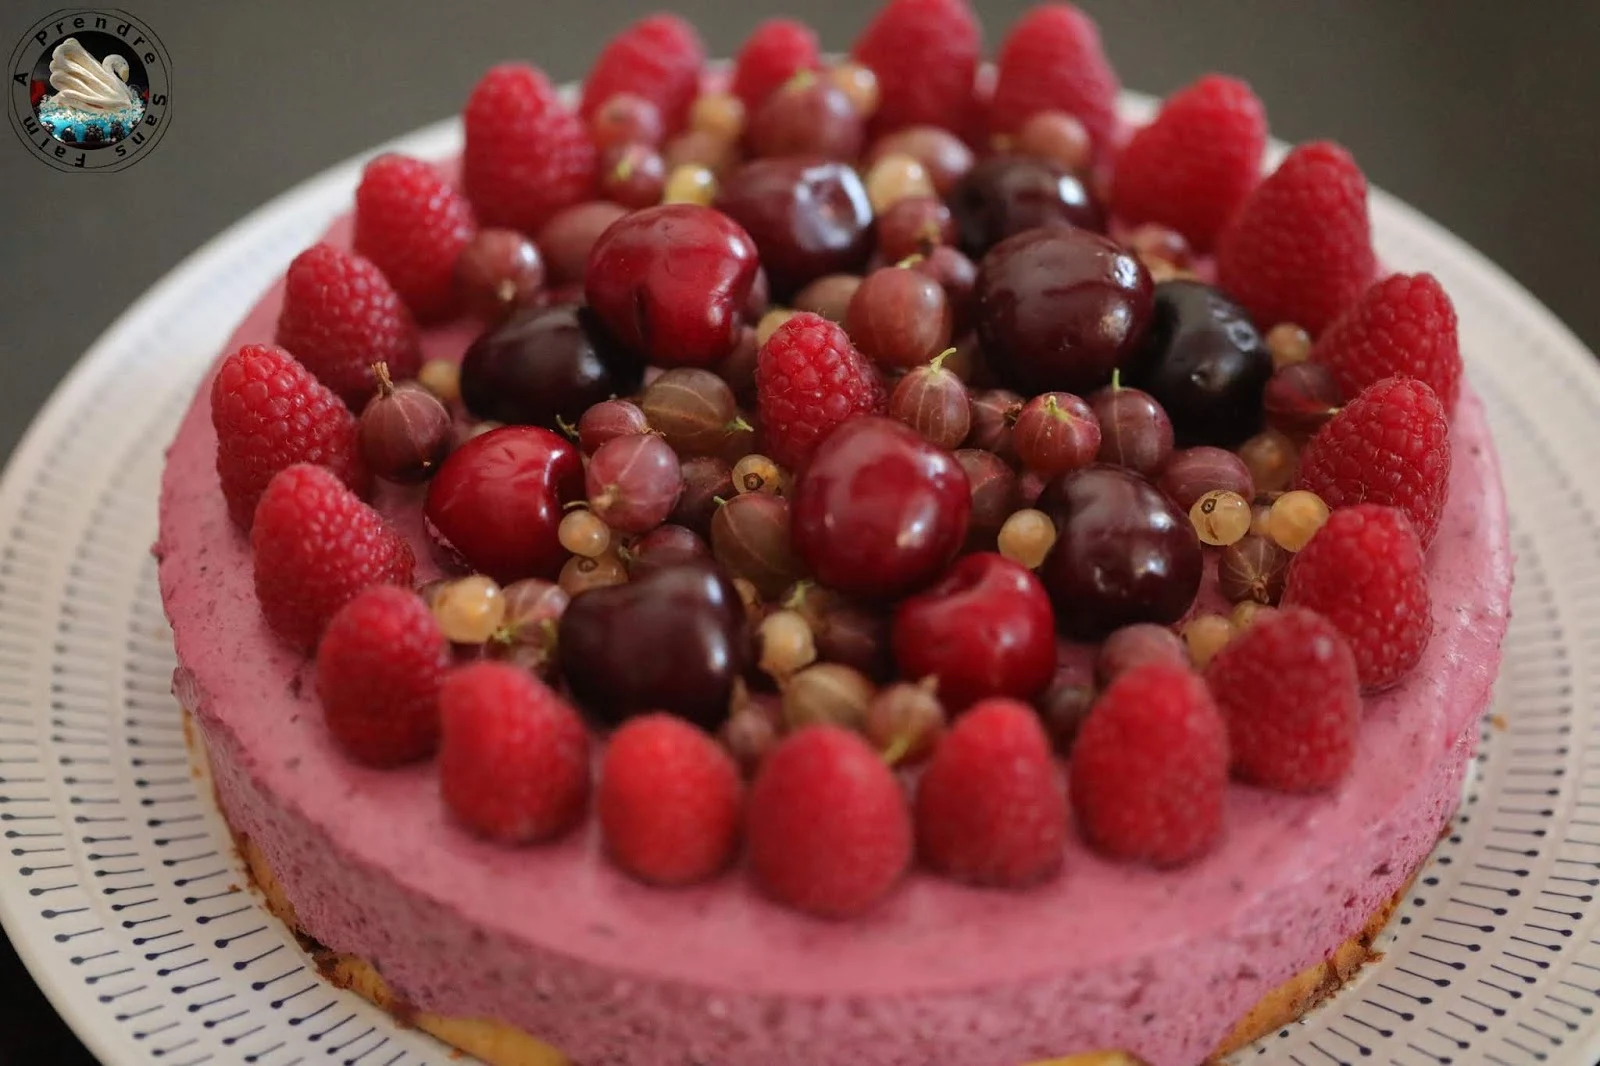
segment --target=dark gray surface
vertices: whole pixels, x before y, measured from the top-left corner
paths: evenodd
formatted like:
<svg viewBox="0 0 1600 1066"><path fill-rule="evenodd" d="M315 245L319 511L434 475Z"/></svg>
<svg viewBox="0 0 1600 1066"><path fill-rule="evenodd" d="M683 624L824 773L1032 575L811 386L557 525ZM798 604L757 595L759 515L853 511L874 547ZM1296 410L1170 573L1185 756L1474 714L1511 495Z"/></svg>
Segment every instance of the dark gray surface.
<svg viewBox="0 0 1600 1066"><path fill-rule="evenodd" d="M162 36L174 63L172 127L147 159L117 175L62 174L29 157L9 132L0 132L0 181L7 207L0 225L0 454L7 454L49 392L94 338L144 289L208 238L262 201L361 148L452 113L488 62L531 56L559 80L578 76L606 36L645 8L613 0L499 0L465 3L284 1L251 5L190 0L121 0ZM1276 134L1287 139L1334 137L1352 148L1371 180L1408 200L1482 249L1555 310L1592 348L1600 343L1600 301L1589 296L1600 239L1600 141L1593 112L1600 95L1600 4L1348 0L1317 4L1262 0L1178 4L1175 0L1087 0L1127 85L1161 94L1215 68L1246 77L1266 102ZM701 27L713 53L729 54L759 18L788 8L815 23L829 47L846 48L874 5L867 1L685 0L677 6ZM39 1001L9 952L0 952L0 1061L88 1062ZM54 0L9 0L0 11L0 42L7 51L30 22L60 5ZM993 43L1025 3L977 0Z"/></svg>

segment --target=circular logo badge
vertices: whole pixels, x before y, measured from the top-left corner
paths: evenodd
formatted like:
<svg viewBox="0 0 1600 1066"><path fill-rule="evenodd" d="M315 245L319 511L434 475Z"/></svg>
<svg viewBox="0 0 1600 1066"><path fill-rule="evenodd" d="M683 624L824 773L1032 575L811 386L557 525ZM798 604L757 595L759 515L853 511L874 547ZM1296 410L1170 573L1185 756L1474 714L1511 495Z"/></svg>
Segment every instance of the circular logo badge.
<svg viewBox="0 0 1600 1066"><path fill-rule="evenodd" d="M146 24L117 8L60 10L35 24L12 52L10 119L20 138L38 158L61 170L112 171L122 169L149 154L169 124L171 65L166 49Z"/></svg>

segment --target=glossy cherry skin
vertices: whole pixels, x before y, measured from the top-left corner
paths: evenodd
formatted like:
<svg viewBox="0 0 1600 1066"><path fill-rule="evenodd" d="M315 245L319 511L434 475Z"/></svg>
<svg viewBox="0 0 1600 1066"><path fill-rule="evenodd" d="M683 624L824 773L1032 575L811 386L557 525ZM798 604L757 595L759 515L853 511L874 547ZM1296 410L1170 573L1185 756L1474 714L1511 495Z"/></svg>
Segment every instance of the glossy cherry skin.
<svg viewBox="0 0 1600 1066"><path fill-rule="evenodd" d="M951 453L933 445L903 423L879 416L862 416L845 423L823 440L798 483L791 518L793 547L820 584L866 599L895 599L934 581L959 551L966 537L971 507L970 489L965 472Z"/></svg>
<svg viewBox="0 0 1600 1066"><path fill-rule="evenodd" d="M871 250L873 213L865 188L856 171L846 164L803 157L760 159L738 168L724 179L713 205L741 225L755 242L774 294L785 298L812 280L828 274L859 273Z"/></svg>
<svg viewBox="0 0 1600 1066"><path fill-rule="evenodd" d="M620 218L601 234L591 251L585 277L586 300L612 334L637 355L659 366L708 366L727 356L735 346L759 266L755 244L740 225L720 212L699 205L679 203L642 209Z"/></svg>
<svg viewBox="0 0 1600 1066"><path fill-rule="evenodd" d="M595 720L610 727L641 713L664 711L678 715L712 732L727 716L734 683L751 659L745 610L736 588L721 567L708 560L690 560L644 574L626 583L588 590L574 597L560 619L557 643L562 676L585 711Z"/></svg>
<svg viewBox="0 0 1600 1066"><path fill-rule="evenodd" d="M1151 315L1153 286L1147 270L1136 257L1105 237L1079 229L1035 229L1013 236L995 246L980 263L974 292L977 331L990 367L1006 385L1029 396L1050 390L1083 394L1109 381L1113 371L1136 357Z"/></svg>
<svg viewBox="0 0 1600 1066"><path fill-rule="evenodd" d="M1193 604L1201 580L1203 557L1199 539L1188 517L1144 477L1124 468L1097 465L1059 476L1047 484L1036 505L1056 523L1057 539L1037 572L1055 606L1057 627L1064 635L1079 640L1100 640L1122 626L1143 622L1170 624L1179 620Z"/></svg>
<svg viewBox="0 0 1600 1066"><path fill-rule="evenodd" d="M460 388L466 410L479 419L556 428L558 418L573 424L590 407L616 395L625 395L637 390L645 365L616 342L589 309L570 304L524 311L482 334L467 350L461 363Z"/></svg>
<svg viewBox="0 0 1600 1066"><path fill-rule="evenodd" d="M429 485L424 512L431 530L474 570L485 573L503 585L525 578L555 579L567 557L557 533L567 503L584 497L584 470L576 445L547 429L525 426L506 426L478 436L459 446L442 465Z"/></svg>
<svg viewBox="0 0 1600 1066"><path fill-rule="evenodd" d="M1197 281L1173 280L1155 286L1151 321L1138 359L1131 364L1126 382L1148 391L1163 406L1172 422L1177 444L1181 447L1200 445L1234 447L1258 432L1262 426L1263 392L1273 370L1271 355L1248 313L1213 287Z"/></svg>
<svg viewBox="0 0 1600 1066"><path fill-rule="evenodd" d="M902 678L938 677L938 696L948 711L958 712L985 696L1006 696L1028 701L1046 687L1056 671L1056 641L1054 612L1045 588L1031 571L993 552L963 556L933 587L904 601L896 611L892 636L894 656Z"/></svg>
<svg viewBox="0 0 1600 1066"><path fill-rule="evenodd" d="M978 163L961 178L947 198L962 250L976 259L1004 239L1030 229L1042 227L1075 227L1100 232L1106 224L1103 211L1081 179L1047 160L1021 156L996 156Z"/></svg>

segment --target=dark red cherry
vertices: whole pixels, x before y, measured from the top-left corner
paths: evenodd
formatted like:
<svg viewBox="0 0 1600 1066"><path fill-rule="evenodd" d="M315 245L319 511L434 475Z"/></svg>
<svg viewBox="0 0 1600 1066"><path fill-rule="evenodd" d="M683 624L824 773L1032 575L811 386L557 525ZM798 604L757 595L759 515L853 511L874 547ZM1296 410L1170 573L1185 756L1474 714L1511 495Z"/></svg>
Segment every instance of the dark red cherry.
<svg viewBox="0 0 1600 1066"><path fill-rule="evenodd" d="M735 586L717 564L703 560L692 560L652 571L626 583L588 590L576 596L561 617L557 643L562 675L587 714L609 727L635 715L658 710L677 714L712 732L727 716L735 679L743 673L750 653L745 611Z"/></svg>
<svg viewBox="0 0 1600 1066"><path fill-rule="evenodd" d="M1102 232L1105 224L1104 213L1083 181L1056 164L1039 158L1019 156L996 156L978 163L963 176L947 198L955 222L960 245L967 254L977 259L1003 239L1027 230L1043 227L1073 227Z"/></svg>
<svg viewBox="0 0 1600 1066"><path fill-rule="evenodd" d="M1079 640L1099 640L1120 627L1141 622L1173 624L1189 610L1198 591L1204 563L1199 539L1188 517L1143 476L1119 467L1094 466L1056 477L1045 488L1036 505L1053 519L1058 537L1038 572L1055 606L1057 626L1064 635Z"/></svg>
<svg viewBox="0 0 1600 1066"><path fill-rule="evenodd" d="M586 300L608 329L631 351L660 366L708 366L727 356L735 347L759 266L755 244L739 224L722 213L703 206L679 203L636 210L613 223L594 243L585 275Z"/></svg>
<svg viewBox="0 0 1600 1066"><path fill-rule="evenodd" d="M955 556L966 537L972 499L965 472L950 452L931 444L905 424L879 416L862 416L845 423L826 437L798 482L792 512L794 549L820 583L850 595L879 599L901 596L933 582Z"/></svg>
<svg viewBox="0 0 1600 1066"><path fill-rule="evenodd" d="M785 298L814 279L830 274L859 272L871 251L872 211L865 189L856 171L846 164L801 157L756 160L739 168L724 179L713 205L741 225L754 241L774 293Z"/></svg>
<svg viewBox="0 0 1600 1066"><path fill-rule="evenodd" d="M429 527L473 569L487 574L503 585L528 577L555 579L568 555L560 543L557 530L566 504L584 497L584 470L578 450L570 441L544 428L508 425L463 442L440 466L428 489L424 511Z"/></svg>
<svg viewBox="0 0 1600 1066"><path fill-rule="evenodd" d="M460 385L463 402L470 413L480 419L555 428L559 419L574 424L590 407L614 395L631 393L640 385L644 364L616 342L589 309L570 304L522 311L481 335L468 349L461 363Z"/></svg>
<svg viewBox="0 0 1600 1066"><path fill-rule="evenodd" d="M1028 396L1055 390L1083 395L1108 381L1113 371L1135 358L1145 334L1153 305L1151 277L1137 258L1105 237L1079 229L1035 229L1012 237L995 246L980 263L975 289L977 331L988 364L1004 384Z"/></svg>

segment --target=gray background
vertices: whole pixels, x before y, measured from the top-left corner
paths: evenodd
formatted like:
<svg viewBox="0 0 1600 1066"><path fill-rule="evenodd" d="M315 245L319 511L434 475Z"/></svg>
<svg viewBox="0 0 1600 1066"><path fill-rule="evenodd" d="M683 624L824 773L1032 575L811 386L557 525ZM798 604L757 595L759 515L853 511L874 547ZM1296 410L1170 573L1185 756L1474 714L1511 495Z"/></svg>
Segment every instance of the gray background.
<svg viewBox="0 0 1600 1066"><path fill-rule="evenodd" d="M123 173L62 174L31 158L9 131L0 131L0 279L0 455L8 454L40 404L89 343L144 289L205 240L269 197L365 146L452 113L487 64L506 57L533 57L557 80L578 77L608 34L649 8L616 0L500 0L473 2L282 0L254 5L193 0L120 0L161 36L174 62L172 126L150 156ZM1594 127L1600 92L1600 4L1590 0L1542 0L1517 6L1502 0L1329 0L1315 4L1285 0L1081 0L1099 22L1126 85L1162 94L1213 68L1247 77L1267 104L1275 134L1290 140L1329 136L1351 147L1372 181L1402 196L1485 251L1556 311L1593 348L1600 344L1600 301L1591 296L1600 239L1600 136ZM818 26L827 47L846 49L875 4L870 0L674 0L702 30L713 54L729 54L759 19L787 9ZM0 949L0 1062L88 1063L31 989L13 955ZM8 0L0 6L0 43L6 54L31 22L59 6L51 0ZM1025 4L1014 0L975 0L993 44Z"/></svg>

